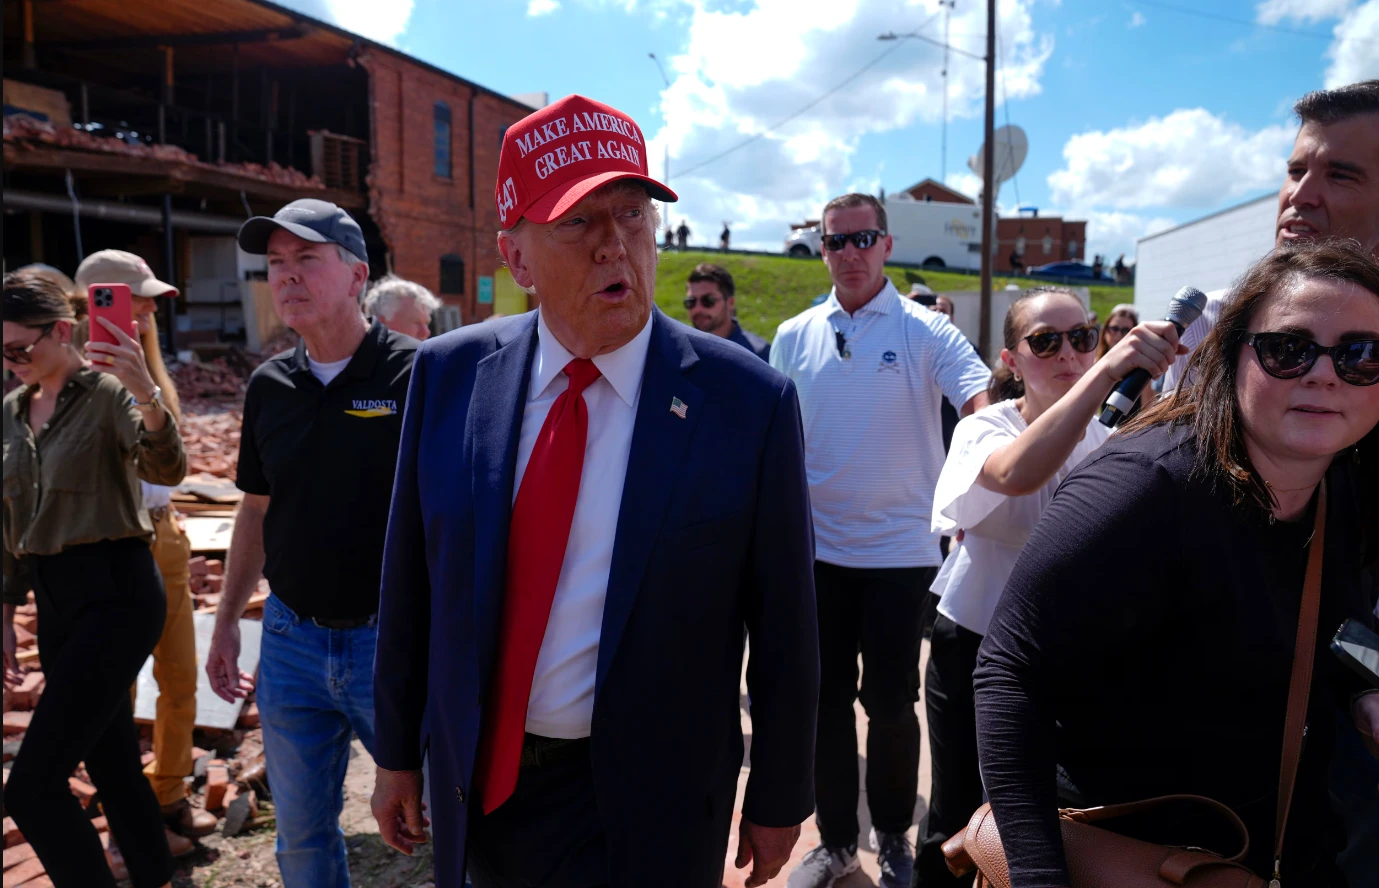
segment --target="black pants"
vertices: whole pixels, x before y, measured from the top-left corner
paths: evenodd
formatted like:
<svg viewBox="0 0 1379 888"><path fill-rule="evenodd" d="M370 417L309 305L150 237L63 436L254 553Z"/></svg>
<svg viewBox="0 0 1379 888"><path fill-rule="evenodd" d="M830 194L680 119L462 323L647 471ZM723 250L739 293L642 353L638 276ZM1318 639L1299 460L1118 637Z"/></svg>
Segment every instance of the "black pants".
<svg viewBox="0 0 1379 888"><path fill-rule="evenodd" d="M925 677L925 700L931 758L931 788L927 821L920 841L912 884L915 888L972 884L973 877L955 878L948 869L940 846L953 835L966 827L973 812L982 804L983 794L977 750L973 676L982 636L965 629L941 614L936 618L930 645L930 656Z"/></svg>
<svg viewBox="0 0 1379 888"><path fill-rule="evenodd" d="M882 832L903 833L912 823L917 792L920 729L914 706L918 699L922 609L937 568L854 569L818 562L814 563L820 643L821 679L815 768L817 821L824 846L847 847L858 841L859 770L854 701L860 698L869 720L866 760L868 806L874 828ZM863 661L859 693L858 653Z"/></svg>
<svg viewBox="0 0 1379 888"><path fill-rule="evenodd" d="M467 867L470 880L476 888L599 888L610 884L606 842L595 799L591 763L586 742L583 755L547 763L522 765L513 795L487 816L477 802L469 809Z"/></svg>
<svg viewBox="0 0 1379 888"><path fill-rule="evenodd" d="M39 649L46 685L12 769L5 793L6 807L58 888L115 888L96 829L68 788L68 776L82 761L96 788L112 835L122 851L135 888L151 888L168 883L173 869L159 804L143 770L129 690L160 637L166 613L164 589L148 544L138 539L79 545L54 556L34 556L31 570L39 616Z"/></svg>

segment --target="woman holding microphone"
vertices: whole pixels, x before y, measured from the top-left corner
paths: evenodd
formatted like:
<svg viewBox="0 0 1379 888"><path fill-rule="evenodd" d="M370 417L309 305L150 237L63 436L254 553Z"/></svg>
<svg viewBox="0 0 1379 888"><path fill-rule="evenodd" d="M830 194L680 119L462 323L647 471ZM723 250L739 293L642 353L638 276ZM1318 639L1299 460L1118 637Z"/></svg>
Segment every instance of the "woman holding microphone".
<svg viewBox="0 0 1379 888"><path fill-rule="evenodd" d="M915 886L955 885L962 883L948 871L941 849L943 842L963 827L984 798L977 760L976 720L972 684L979 646L1019 553L1062 480L1111 433L1094 418L1117 382L1139 367L1157 376L1167 368L1177 351L1176 332L1170 322L1151 323L1127 332L1098 360L1098 332L1078 297L1059 288L1034 288L1017 297L1003 322L1004 348L989 389L991 405L960 421L936 488L933 528L956 538L931 590L940 597L926 674L925 698L931 750L932 785L929 815L916 867Z"/></svg>
<svg viewBox="0 0 1379 888"><path fill-rule="evenodd" d="M1373 626L1372 604L1359 585L1365 538L1374 520L1376 425L1379 421L1379 263L1353 245L1328 242L1277 249L1246 272L1228 296L1216 326L1191 356L1189 384L1145 411L1063 481L1010 573L979 654L975 685L981 771L999 829L1013 888L1071 885L1058 819L1059 805L1083 808L1182 794L1205 796L1231 808L1249 829L1247 865L1258 877L1311 888L1343 886L1327 783L1338 708L1379 753L1379 697L1330 654L1327 643L1345 618ZM1241 838L1205 821L1175 836L1143 835L1149 841L1235 853ZM1134 544L1152 527L1160 546L1148 562ZM1303 582L1315 557L1321 583ZM1285 730L1285 713L1295 710L1292 730ZM1289 693L1297 661L1298 693Z"/></svg>
<svg viewBox="0 0 1379 888"><path fill-rule="evenodd" d="M164 407L138 342L102 318L118 344L89 343L90 364L71 342L77 318L67 294L52 281L6 275L3 284L3 361L25 383L3 401L3 634L6 683L18 677L12 617L32 586L39 610L39 652L47 683L5 787L5 804L57 887L115 886L97 832L66 785L69 775L82 761L99 791L112 834L123 850L135 888L168 885L172 867L159 804L142 770L129 689L160 636L166 611L164 592L149 545L153 533L138 481L176 485L185 474L186 458L176 424Z"/></svg>

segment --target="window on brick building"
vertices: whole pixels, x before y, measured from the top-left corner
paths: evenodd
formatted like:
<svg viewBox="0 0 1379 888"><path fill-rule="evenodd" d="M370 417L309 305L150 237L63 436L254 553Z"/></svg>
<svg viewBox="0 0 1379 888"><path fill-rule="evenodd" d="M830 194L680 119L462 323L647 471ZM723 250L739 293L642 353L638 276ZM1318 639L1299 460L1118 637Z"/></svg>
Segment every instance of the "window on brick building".
<svg viewBox="0 0 1379 888"><path fill-rule="evenodd" d="M465 272L464 261L462 257L454 254L445 254L440 257L440 282L439 289L441 294L463 294L465 289Z"/></svg>
<svg viewBox="0 0 1379 888"><path fill-rule="evenodd" d="M436 175L446 178L451 178L451 112L449 106L443 102L436 102L434 108L434 171Z"/></svg>

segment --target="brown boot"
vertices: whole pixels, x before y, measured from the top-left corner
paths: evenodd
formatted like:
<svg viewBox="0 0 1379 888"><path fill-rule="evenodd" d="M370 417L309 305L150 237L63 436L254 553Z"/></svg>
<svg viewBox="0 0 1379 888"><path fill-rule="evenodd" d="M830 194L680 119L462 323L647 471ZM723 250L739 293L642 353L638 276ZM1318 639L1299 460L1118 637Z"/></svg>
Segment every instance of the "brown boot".
<svg viewBox="0 0 1379 888"><path fill-rule="evenodd" d="M196 849L195 843L190 839L180 835L170 829L165 829L165 833L171 855L175 858L182 858L190 855L194 853Z"/></svg>
<svg viewBox="0 0 1379 888"><path fill-rule="evenodd" d="M170 831L189 838L195 838L208 835L215 831L218 822L215 816L201 809L194 808L186 798L170 805L163 806L162 810L166 826Z"/></svg>

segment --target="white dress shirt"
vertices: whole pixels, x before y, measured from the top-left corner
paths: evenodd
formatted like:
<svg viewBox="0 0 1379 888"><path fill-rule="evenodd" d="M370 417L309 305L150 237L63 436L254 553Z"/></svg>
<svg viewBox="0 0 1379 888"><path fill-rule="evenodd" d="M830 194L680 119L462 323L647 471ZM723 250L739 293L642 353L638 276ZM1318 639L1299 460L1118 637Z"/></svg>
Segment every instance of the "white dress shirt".
<svg viewBox="0 0 1379 888"><path fill-rule="evenodd" d="M930 530L934 489L944 462L941 409L943 396L959 408L987 388L991 374L962 333L946 317L900 296L889 279L877 295L849 316L833 292L824 302L781 324L770 351L770 364L797 384L806 448L806 465L816 538L816 556L819 561L850 568L888 568L938 566L942 560L938 534ZM846 340L847 358L839 354L838 334Z"/></svg>
<svg viewBox="0 0 1379 888"><path fill-rule="evenodd" d="M602 375L583 392L589 420L581 479L568 542L535 672L527 711L526 732L547 737L573 739L590 736L597 662L604 605L629 454L652 327L650 317L641 331L623 347L591 359ZM538 435L554 402L569 386L563 369L575 357L557 341L538 310L538 343L531 369L531 381L521 423L513 495L515 501Z"/></svg>
<svg viewBox="0 0 1379 888"><path fill-rule="evenodd" d="M955 537L959 528L965 532L961 541L955 540L930 590L941 597L937 611L969 631L985 636L1003 590L1024 545L1066 476L1109 437L1111 430L1094 418L1089 422L1085 434L1056 473L1038 490L1023 496L1008 496L985 488L976 481L984 465L994 451L1012 442L1028 428L1013 399L992 404L957 423L947 458L934 495L933 531Z"/></svg>

